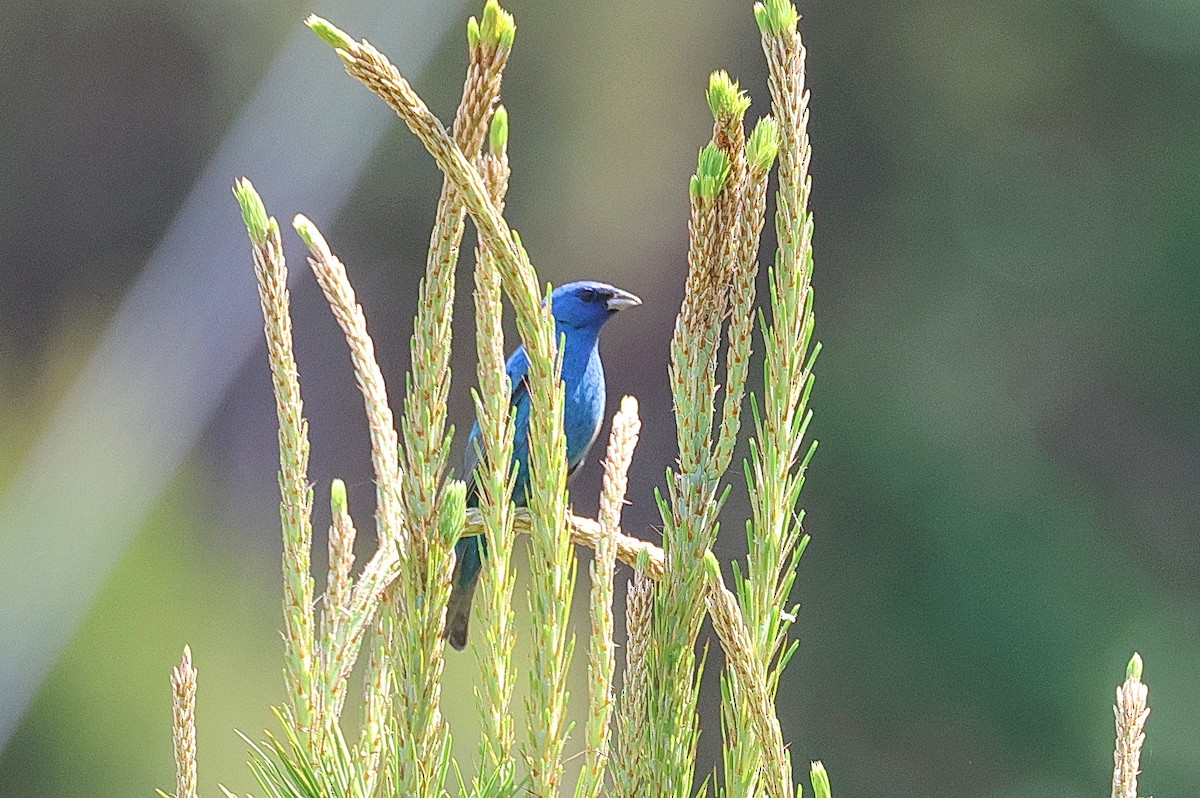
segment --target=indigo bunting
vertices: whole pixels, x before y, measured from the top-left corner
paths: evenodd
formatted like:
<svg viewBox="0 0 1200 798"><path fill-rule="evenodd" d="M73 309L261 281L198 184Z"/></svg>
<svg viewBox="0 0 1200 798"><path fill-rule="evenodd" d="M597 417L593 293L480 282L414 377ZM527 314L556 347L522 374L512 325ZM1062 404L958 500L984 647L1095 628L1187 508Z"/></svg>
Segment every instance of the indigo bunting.
<svg viewBox="0 0 1200 798"><path fill-rule="evenodd" d="M551 305L562 353L562 381L564 385L564 423L568 476L582 464L602 425L606 398L605 380L598 345L600 329L617 311L642 304L638 297L604 283L582 281L561 285L551 294ZM485 544L484 536L470 536L456 543L456 562L445 633L454 649L462 650L466 644L471 602L482 567ZM528 469L530 396L527 380L529 363L523 344L507 360L506 369L512 388L510 403L516 410L512 461L515 478L512 500L518 506L525 506L529 479ZM480 428L477 421L468 436L463 473L468 475L468 506L477 506L477 487L473 476L480 454Z"/></svg>

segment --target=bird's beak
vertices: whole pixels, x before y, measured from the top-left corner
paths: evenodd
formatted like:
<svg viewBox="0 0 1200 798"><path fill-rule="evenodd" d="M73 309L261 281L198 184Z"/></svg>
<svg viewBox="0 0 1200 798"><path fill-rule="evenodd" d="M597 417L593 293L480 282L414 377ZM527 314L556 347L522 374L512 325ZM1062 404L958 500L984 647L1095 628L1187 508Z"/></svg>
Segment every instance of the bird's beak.
<svg viewBox="0 0 1200 798"><path fill-rule="evenodd" d="M615 289L614 293L606 302L606 308L611 311L617 311L632 307L638 306L642 304L641 299L637 296L619 289Z"/></svg>

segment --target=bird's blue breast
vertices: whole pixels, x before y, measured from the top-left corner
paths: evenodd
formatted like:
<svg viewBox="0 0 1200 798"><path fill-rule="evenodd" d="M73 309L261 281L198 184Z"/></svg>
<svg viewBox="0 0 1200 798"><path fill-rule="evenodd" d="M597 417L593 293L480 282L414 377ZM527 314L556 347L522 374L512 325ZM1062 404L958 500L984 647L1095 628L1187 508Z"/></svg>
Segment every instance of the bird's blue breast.
<svg viewBox="0 0 1200 798"><path fill-rule="evenodd" d="M601 427L606 401L605 382L596 333L590 330L568 329L561 339L564 345L561 376L564 390L564 432L566 440L568 474L581 464L595 440ZM517 471L512 500L519 505L526 504L529 475L528 468L529 400L527 395L524 402L518 406L515 427L514 456Z"/></svg>
<svg viewBox="0 0 1200 798"><path fill-rule="evenodd" d="M598 435L602 423L606 400L605 379L598 349L593 345L587 354L585 362L569 371L565 357L563 371L565 410L564 417L568 467L573 470L583 461ZM567 357L572 354L568 347Z"/></svg>
<svg viewBox="0 0 1200 798"><path fill-rule="evenodd" d="M581 464L595 441L602 425L606 402L605 378L598 348L598 330L559 328L564 347L561 376L564 390L564 430L566 441L568 474ZM519 506L525 506L529 479L529 440L531 401L524 381L527 375L528 361L521 346L509 360L508 371L514 387L513 404L515 412L513 460L516 473L512 500ZM470 433L465 461L466 473L472 473L476 462L474 447L478 445L479 428L477 422Z"/></svg>

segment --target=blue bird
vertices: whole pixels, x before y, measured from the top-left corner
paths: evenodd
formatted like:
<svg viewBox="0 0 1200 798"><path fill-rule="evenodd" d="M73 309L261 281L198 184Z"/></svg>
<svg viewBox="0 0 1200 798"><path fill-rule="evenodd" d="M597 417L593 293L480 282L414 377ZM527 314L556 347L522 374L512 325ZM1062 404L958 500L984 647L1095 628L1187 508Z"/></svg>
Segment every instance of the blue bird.
<svg viewBox="0 0 1200 798"><path fill-rule="evenodd" d="M568 476L580 466L598 435L603 421L606 398L605 379L598 346L600 329L617 311L642 304L638 297L607 284L589 280L561 285L552 292L551 301L557 336L562 348L562 378L565 396L564 414ZM466 645L471 603L482 567L485 542L481 535L460 539L456 546L456 564L445 633L454 649L462 650ZM525 506L529 479L528 468L530 399L528 381L529 360L523 344L507 359L506 370L512 386L511 405L516 409L513 456L515 479L512 500L518 506ZM474 472L478 463L480 427L477 421L468 436L463 473L468 475L468 506L477 506Z"/></svg>

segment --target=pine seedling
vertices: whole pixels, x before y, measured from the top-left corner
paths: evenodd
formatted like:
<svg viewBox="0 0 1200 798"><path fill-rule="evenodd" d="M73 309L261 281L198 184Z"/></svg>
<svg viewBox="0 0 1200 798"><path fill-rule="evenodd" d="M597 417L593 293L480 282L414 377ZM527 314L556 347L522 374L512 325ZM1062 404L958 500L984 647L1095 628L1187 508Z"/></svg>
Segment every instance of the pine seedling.
<svg viewBox="0 0 1200 798"><path fill-rule="evenodd" d="M755 588L746 612L762 661L774 662L790 621L788 595L801 542L800 515L796 513L796 504L813 447L805 448L803 442L811 414L807 405L812 385L812 367L820 346L811 347L814 321L812 310L812 218L808 211L810 147L807 132L807 91L804 85L804 51L794 24L799 17L772 0L768 5L773 19L791 20L790 27L762 37L770 72L773 114L779 125L779 187L776 203L777 251L770 277L771 288L770 323L764 325L764 365L763 414L756 415L755 444L752 454L750 491L754 510L747 579Z"/></svg>
<svg viewBox="0 0 1200 798"><path fill-rule="evenodd" d="M522 754L530 770L532 794L546 798L557 795L563 768L563 751L568 731L566 713L567 691L566 687L567 669L574 651L574 639L567 628L576 573L576 561L566 520L566 445L563 414L564 398L557 344L548 349L549 358L540 364L531 357L530 470L530 507L532 519L530 555L531 585L529 592L529 608L532 621L533 663L529 673L529 697L526 705L530 723ZM544 308L549 314L550 298L547 290ZM524 262L529 263L523 247L518 246ZM552 317L548 317L550 330L554 328Z"/></svg>
<svg viewBox="0 0 1200 798"><path fill-rule="evenodd" d="M735 259L738 253L741 230L740 224L746 199L746 164L744 118L750 104L750 99L724 70L720 70L711 74L707 98L714 120L712 140L728 158L730 166L725 185L717 198L719 238L709 264L714 273L711 279L714 284L722 287L718 301L722 318L729 314L734 292L739 288L737 279L739 267ZM728 466L713 463L714 474L723 474Z"/></svg>
<svg viewBox="0 0 1200 798"><path fill-rule="evenodd" d="M450 438L446 433L446 411L450 387L451 321L459 247L464 231L465 211L450 180L443 183L432 232L425 274L419 289L418 309L410 349L412 366L409 374L402 425L406 466L403 493L409 519L415 529L425 530L436 516L440 486L446 467ZM487 135L489 122L500 92L501 82L515 29L512 17L493 0L485 6L482 25L471 19L475 34L468 36L468 70L453 128L454 144L469 157L479 151ZM414 535L414 556L421 570L427 570L426 534Z"/></svg>
<svg viewBox="0 0 1200 798"><path fill-rule="evenodd" d="M322 615L313 620L307 444L291 342L279 229L247 183L237 191L256 256L278 399L284 508L285 639L291 703L279 711L283 734L251 747L251 767L263 794L288 797L406 795L441 796L456 782L461 795L560 795L567 735L565 675L575 644L566 624L576 568L572 543L593 547L588 710L577 796L600 796L609 777L616 795L692 795L695 779L699 677L698 632L706 611L712 615L727 667L722 683L727 793L788 798L796 791L773 700L780 672L789 659L787 599L803 544L796 504L811 448L802 454L811 379L811 221L807 212L807 103L795 10L789 2L769 0L755 7L770 68L773 114L744 133L749 99L724 71L712 74L706 96L715 124L690 181L688 282L671 346L671 378L680 457L659 500L664 525L663 548L620 531L620 510L638 421L630 399L615 420L598 520L568 515L558 348L549 300L522 244L502 216L508 180L508 116L495 102L516 29L511 17L493 0L467 26L469 64L463 97L449 133L383 55L316 16L308 25L335 50L349 72L385 100L425 145L445 175L410 345L412 360L398 436L366 323L342 265L311 222L298 216L294 225L309 247L313 270L347 340L371 428L378 548L357 580L352 577L354 529L341 482L331 487L330 563ZM465 780L450 755L449 731L440 713L441 635L455 542L462 535L484 535L487 543L476 648L484 678L477 695L483 719L480 772ZM780 244L771 276L770 323L764 322L764 391L746 470L754 514L746 529L752 547L744 575L735 565L736 595L726 588L712 548L727 490L721 486L738 439L755 313L755 281L768 175L777 160L781 174L776 226ZM451 430L445 414L455 267L467 215L479 230L474 283L479 361L479 462L470 485L447 478ZM506 294L530 360L531 415L529 508L511 507L512 421L501 318ZM521 531L530 534L532 643L527 732L518 742L513 721L512 545ZM626 664L619 711L614 712L613 568L619 559L637 570L628 594ZM354 745L347 745L341 719L350 675L366 646L363 719ZM726 347L721 415L716 400L721 345ZM823 798L828 789L813 766L813 789ZM528 776L519 783L516 757L523 759ZM615 714L618 736L610 745L609 727Z"/></svg>
<svg viewBox="0 0 1200 798"><path fill-rule="evenodd" d="M739 237L732 284L729 338L726 358L727 370L722 422L714 455L716 467L723 472L729 464L740 428L742 400L749 363L753 327L758 248L765 217L765 203L768 177L778 152L778 127L770 116L757 123L746 144L748 171L747 187L739 220ZM757 793L764 755L759 734L746 734L747 718L739 702L742 692L750 686L733 669L722 680L722 726L726 743L724 753L724 787L726 797L752 796ZM761 718L755 728L761 733L773 733L770 722L764 724ZM769 673L765 682L753 684L773 694ZM726 609L724 596L717 596L718 609Z"/></svg>
<svg viewBox="0 0 1200 798"><path fill-rule="evenodd" d="M348 343L357 383L363 398L368 422L376 484L376 520L378 548L354 589L346 625L331 642L327 660L325 711L319 727L339 749L344 746L338 724L346 686L371 621L378 614L377 628L390 642L396 610L391 601L385 601L385 593L409 567L411 546L398 489L401 481L398 442L383 375L374 354L374 345L367 331L365 315L350 284L344 264L334 255L314 223L299 214L293 224L310 250L309 264ZM390 668L392 651L387 643L373 652L368 672L370 684L376 684L381 677L372 668ZM372 757L359 757L359 771L365 783L376 767ZM391 694L368 698L368 707L391 707ZM381 720L368 713L369 720Z"/></svg>

